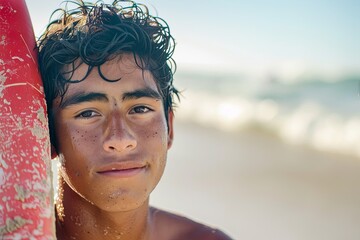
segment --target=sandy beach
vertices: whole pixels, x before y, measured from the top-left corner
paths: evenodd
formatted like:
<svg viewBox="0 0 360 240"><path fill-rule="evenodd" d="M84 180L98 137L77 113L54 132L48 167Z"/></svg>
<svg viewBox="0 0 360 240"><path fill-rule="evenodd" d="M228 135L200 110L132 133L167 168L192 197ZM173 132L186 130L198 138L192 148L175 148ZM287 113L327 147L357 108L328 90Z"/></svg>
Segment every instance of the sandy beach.
<svg viewBox="0 0 360 240"><path fill-rule="evenodd" d="M196 220L221 229L235 239L320 240L360 240L360 159L351 157L320 152L304 147L287 145L274 137L255 131L249 131L233 133L220 132L216 130L178 122L175 126L175 142L169 153L167 168L164 176L158 187L153 193L151 203L158 207L182 214Z"/></svg>

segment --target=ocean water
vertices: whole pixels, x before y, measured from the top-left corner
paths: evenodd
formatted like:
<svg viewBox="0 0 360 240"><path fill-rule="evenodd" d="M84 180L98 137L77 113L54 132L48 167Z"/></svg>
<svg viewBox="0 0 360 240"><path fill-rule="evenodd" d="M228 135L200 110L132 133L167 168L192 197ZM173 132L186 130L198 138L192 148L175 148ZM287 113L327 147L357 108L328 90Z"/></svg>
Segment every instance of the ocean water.
<svg viewBox="0 0 360 240"><path fill-rule="evenodd" d="M246 129L255 129L275 136L290 144L305 145L323 151L354 156L360 156L360 103L359 91L360 76L349 76L329 79L312 76L303 76L290 82L270 77L260 79L234 74L214 74L199 72L182 72L178 71L175 81L177 86L182 92L182 97L177 112L177 118L181 121L190 122L216 128L220 130L236 133Z"/></svg>

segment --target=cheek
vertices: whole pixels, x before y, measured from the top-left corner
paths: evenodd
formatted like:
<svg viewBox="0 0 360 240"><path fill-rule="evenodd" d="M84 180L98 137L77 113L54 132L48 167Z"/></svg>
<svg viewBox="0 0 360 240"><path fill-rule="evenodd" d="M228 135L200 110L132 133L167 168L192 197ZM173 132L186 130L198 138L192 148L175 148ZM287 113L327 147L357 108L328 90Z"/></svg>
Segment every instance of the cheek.
<svg viewBox="0 0 360 240"><path fill-rule="evenodd" d="M88 160L90 159L86 156L93 155L93 151L97 151L94 146L97 145L98 134L95 132L81 129L77 127L72 127L62 126L59 128L61 132L58 136L62 136L58 140L59 147L59 151L63 157L64 161L69 160L66 164L69 168L69 164L73 165L69 169L77 169L81 166L83 170L84 164L86 165Z"/></svg>
<svg viewBox="0 0 360 240"><path fill-rule="evenodd" d="M96 144L96 142L98 138L98 134L95 129L91 130L86 130L79 127L66 127L61 129L63 135L66 132L68 143L71 144L70 148L78 151L83 152L84 152L86 148L92 149L92 145Z"/></svg>
<svg viewBox="0 0 360 240"><path fill-rule="evenodd" d="M159 119L151 124L147 125L144 131L143 129L145 138L144 139L144 143L138 144L145 148L151 162L153 169L156 173L156 175L161 175L162 172L166 164L166 158L168 138L168 132L166 123L164 119Z"/></svg>
<svg viewBox="0 0 360 240"><path fill-rule="evenodd" d="M71 134L71 141L73 144L74 148L80 151L81 152L86 150L87 149L93 149L93 147L92 146L96 144L98 139L98 135L95 131L91 131L79 129L74 129L73 132L73 134Z"/></svg>
<svg viewBox="0 0 360 240"><path fill-rule="evenodd" d="M143 136L145 136L146 145L152 145L152 148L156 147L157 148L162 148L167 146L168 134L166 123L164 124L161 118L157 121L153 121L155 122L152 124L147 125L147 127L143 128L142 133Z"/></svg>

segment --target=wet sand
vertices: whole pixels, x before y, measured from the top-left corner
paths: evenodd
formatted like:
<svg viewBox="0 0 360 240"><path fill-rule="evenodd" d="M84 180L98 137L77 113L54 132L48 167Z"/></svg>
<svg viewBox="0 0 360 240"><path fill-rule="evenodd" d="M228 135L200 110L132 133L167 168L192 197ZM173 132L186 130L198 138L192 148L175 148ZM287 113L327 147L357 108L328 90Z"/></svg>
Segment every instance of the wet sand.
<svg viewBox="0 0 360 240"><path fill-rule="evenodd" d="M164 176L151 198L151 203L158 207L182 214L196 220L221 229L236 239L317 240L360 240L360 159L350 157L319 152L305 147L290 146L264 133L253 131L238 133L226 133L215 130L177 122L175 132L175 142L169 153L167 168Z"/></svg>

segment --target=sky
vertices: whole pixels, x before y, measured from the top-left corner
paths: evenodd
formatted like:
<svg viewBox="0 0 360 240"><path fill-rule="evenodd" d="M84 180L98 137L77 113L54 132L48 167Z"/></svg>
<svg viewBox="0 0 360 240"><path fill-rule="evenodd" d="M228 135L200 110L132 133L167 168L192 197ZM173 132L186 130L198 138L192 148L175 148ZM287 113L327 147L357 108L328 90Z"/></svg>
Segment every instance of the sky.
<svg viewBox="0 0 360 240"><path fill-rule="evenodd" d="M207 0L183 0L179 1L161 0L144 0L150 7L150 11L166 20L177 43L176 50L174 57L178 64L179 71L184 70L218 72L245 73L261 75L272 74L287 77L292 77L305 72L312 72L327 75L339 75L360 72L360 1L356 0L267 0L254 0L250 1L238 0L219 1ZM61 0L50 0L44 1L26 0L33 23L36 37L40 35L44 28L52 11L60 6Z"/></svg>

